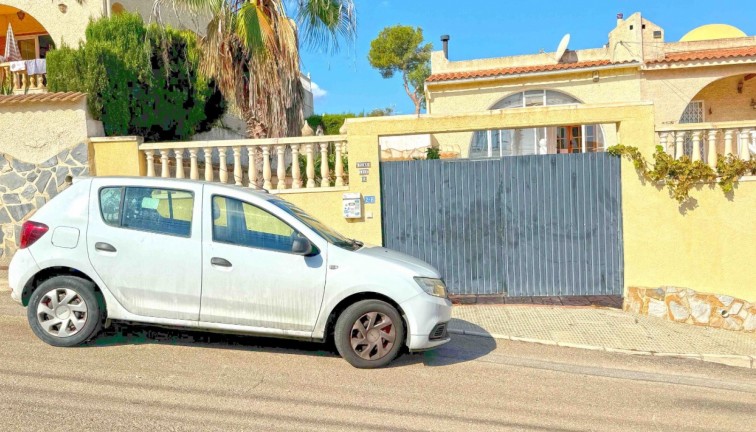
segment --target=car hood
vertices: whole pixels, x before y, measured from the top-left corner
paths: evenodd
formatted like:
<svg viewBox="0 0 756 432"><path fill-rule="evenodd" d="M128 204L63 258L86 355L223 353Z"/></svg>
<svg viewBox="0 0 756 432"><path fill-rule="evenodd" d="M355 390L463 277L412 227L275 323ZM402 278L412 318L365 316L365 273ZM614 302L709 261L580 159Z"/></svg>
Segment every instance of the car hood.
<svg viewBox="0 0 756 432"><path fill-rule="evenodd" d="M433 278L440 278L440 274L434 267L423 261L406 254L381 247L369 245L365 245L364 247L354 252L356 253L376 259L402 269L412 277L417 276Z"/></svg>

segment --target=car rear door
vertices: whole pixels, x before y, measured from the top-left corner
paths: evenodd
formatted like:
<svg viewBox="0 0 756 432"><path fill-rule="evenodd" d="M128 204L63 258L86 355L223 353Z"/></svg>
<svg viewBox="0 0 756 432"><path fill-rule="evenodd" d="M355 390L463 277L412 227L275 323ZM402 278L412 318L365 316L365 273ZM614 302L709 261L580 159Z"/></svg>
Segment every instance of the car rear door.
<svg viewBox="0 0 756 432"><path fill-rule="evenodd" d="M126 310L140 316L198 321L199 317L201 287L201 207L202 185L198 183L179 183L157 182L149 184L139 180L127 180L114 184L112 179L94 178L91 187L89 223L87 233L87 245L90 262L106 286Z"/></svg>
<svg viewBox="0 0 756 432"><path fill-rule="evenodd" d="M200 321L249 326L292 331L311 332L317 319L325 288L326 274L326 247L321 247L321 252L314 256L302 256L291 252L293 236L301 235L291 225L274 214L274 209L265 207L264 202L253 202L229 194L228 188L206 185L204 189L203 248L203 275L202 300Z"/></svg>

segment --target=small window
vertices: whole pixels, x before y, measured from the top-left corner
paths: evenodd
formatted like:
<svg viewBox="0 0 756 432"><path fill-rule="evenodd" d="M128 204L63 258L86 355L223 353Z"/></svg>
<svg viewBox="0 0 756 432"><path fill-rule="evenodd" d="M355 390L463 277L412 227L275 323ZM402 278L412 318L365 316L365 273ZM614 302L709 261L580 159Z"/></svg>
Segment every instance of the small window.
<svg viewBox="0 0 756 432"><path fill-rule="evenodd" d="M653 37L656 39L661 39L662 37L662 32L658 30L657 30L653 32Z"/></svg>
<svg viewBox="0 0 756 432"><path fill-rule="evenodd" d="M108 187L100 190L100 208L103 221L107 224L113 226L120 226L121 202L123 188L119 187Z"/></svg>
<svg viewBox="0 0 756 432"><path fill-rule="evenodd" d="M634 28L634 25L630 25L629 28L631 30L635 29Z"/></svg>
<svg viewBox="0 0 756 432"><path fill-rule="evenodd" d="M191 233L191 227L193 203L193 196L191 192L172 190L137 187L127 187L123 201L123 214L121 218L121 227L129 228L165 234L189 237Z"/></svg>
<svg viewBox="0 0 756 432"><path fill-rule="evenodd" d="M213 241L249 247L288 252L292 250L293 240L300 234L277 217L253 205L231 198L220 196L214 196L212 200L213 224Z"/></svg>

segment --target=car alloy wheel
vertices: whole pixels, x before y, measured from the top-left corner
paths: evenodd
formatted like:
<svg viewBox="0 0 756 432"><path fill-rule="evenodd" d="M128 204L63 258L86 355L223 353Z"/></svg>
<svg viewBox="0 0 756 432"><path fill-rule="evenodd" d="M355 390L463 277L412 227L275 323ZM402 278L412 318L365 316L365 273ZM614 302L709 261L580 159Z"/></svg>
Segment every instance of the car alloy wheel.
<svg viewBox="0 0 756 432"><path fill-rule="evenodd" d="M44 294L37 307L37 320L44 331L51 335L59 338L72 336L80 332L85 325L89 316L87 305L83 298L75 291L69 288L55 288Z"/></svg>
<svg viewBox="0 0 756 432"><path fill-rule="evenodd" d="M355 321L352 327L350 340L352 349L358 356L366 360L377 360L386 356L393 348L396 338L396 329L391 319L385 314L378 312L368 312Z"/></svg>

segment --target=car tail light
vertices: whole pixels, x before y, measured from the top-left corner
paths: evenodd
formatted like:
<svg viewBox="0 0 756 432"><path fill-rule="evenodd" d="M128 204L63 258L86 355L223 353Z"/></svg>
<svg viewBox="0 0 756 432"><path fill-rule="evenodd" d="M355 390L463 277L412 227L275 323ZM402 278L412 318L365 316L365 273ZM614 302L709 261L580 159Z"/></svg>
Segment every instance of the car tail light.
<svg viewBox="0 0 756 432"><path fill-rule="evenodd" d="M32 245L44 235L49 229L47 225L38 222L28 221L22 225L20 241L19 245L20 249L26 248Z"/></svg>

